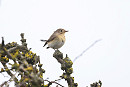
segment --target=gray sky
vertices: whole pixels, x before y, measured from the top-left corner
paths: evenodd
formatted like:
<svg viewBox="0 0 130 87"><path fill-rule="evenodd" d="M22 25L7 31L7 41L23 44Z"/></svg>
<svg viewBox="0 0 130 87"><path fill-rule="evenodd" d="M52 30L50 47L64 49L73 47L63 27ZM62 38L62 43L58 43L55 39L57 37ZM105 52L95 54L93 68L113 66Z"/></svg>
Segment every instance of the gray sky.
<svg viewBox="0 0 130 87"><path fill-rule="evenodd" d="M49 77L49 80L54 80L58 78L62 73L60 69L60 64L58 64L56 60L52 57L54 50L50 49L46 49L42 47L44 43L40 42L40 39L48 39L51 34L58 28L63 28L70 31L66 35L66 42L64 46L59 50L64 53L64 57L66 53L72 60L95 41L102 38L102 41L98 42L95 46L90 49L83 55L75 61L73 66L74 70L73 76L75 77L75 82L79 83L79 87L84 87L96 81L101 80L103 83L103 87L130 87L129 80L130 82L130 68L129 70L130 65L129 60L130 62L130 22L130 0L1 0L0 15L0 37L5 36L5 43L9 42L16 41L20 44L20 33L25 33L25 37L28 43L28 47L32 48L32 51L40 55L41 61L43 63L43 67L46 71L44 78ZM5 80L10 79L0 74L0 77L5 79L0 79L0 84ZM66 85L66 82L60 81L61 84ZM2 67L1 63L0 67Z"/></svg>
<svg viewBox="0 0 130 87"><path fill-rule="evenodd" d="M1 0L0 1L0 7L1 5Z"/></svg>

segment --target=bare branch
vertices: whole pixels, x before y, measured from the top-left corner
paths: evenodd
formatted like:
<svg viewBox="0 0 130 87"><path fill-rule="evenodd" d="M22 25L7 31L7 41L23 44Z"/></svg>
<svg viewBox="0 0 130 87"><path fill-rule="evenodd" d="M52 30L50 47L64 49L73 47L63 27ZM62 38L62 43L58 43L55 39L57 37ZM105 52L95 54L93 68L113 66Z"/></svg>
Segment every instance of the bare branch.
<svg viewBox="0 0 130 87"><path fill-rule="evenodd" d="M49 82L50 84L54 83L62 87L65 87L55 81L43 80Z"/></svg>
<svg viewBox="0 0 130 87"><path fill-rule="evenodd" d="M103 39L98 39L100 40L97 40L93 43L87 48L79 55L72 61L74 62L80 57L87 51L92 47L98 42L102 40Z"/></svg>
<svg viewBox="0 0 130 87"><path fill-rule="evenodd" d="M61 78L54 81L59 81L63 79Z"/></svg>
<svg viewBox="0 0 130 87"><path fill-rule="evenodd" d="M18 71L17 70L15 74L13 74L13 76L7 81L3 82L0 86L0 87L4 87L4 85L10 84L8 83L12 81L16 78L15 75L16 75Z"/></svg>

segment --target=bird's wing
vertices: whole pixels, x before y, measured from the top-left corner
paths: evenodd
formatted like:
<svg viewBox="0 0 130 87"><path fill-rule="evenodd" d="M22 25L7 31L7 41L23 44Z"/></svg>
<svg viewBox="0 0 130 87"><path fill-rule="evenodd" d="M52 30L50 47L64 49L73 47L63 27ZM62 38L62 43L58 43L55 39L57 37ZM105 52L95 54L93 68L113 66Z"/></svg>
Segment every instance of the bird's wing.
<svg viewBox="0 0 130 87"><path fill-rule="evenodd" d="M47 42L48 41L46 41L43 47L46 46Z"/></svg>
<svg viewBox="0 0 130 87"><path fill-rule="evenodd" d="M54 35L53 33L50 37L45 43L43 47L46 46L47 43L54 40L56 37L55 33Z"/></svg>

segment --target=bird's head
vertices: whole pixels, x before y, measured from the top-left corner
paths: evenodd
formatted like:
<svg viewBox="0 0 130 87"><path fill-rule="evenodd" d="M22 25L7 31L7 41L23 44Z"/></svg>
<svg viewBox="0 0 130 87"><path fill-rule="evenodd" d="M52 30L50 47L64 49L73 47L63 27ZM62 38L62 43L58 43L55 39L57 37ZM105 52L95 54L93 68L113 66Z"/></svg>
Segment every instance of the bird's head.
<svg viewBox="0 0 130 87"><path fill-rule="evenodd" d="M64 33L69 32L64 29L60 28L56 30L55 33L62 34L66 34Z"/></svg>

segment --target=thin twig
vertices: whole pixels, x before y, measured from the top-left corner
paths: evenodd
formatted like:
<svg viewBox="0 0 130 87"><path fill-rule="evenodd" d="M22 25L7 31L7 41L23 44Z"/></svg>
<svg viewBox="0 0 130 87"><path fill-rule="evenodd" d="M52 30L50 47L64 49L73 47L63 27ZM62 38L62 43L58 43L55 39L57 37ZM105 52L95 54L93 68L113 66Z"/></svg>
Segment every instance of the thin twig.
<svg viewBox="0 0 130 87"><path fill-rule="evenodd" d="M13 81L16 77L15 76L17 73L18 72L17 70L15 74L13 74L13 76L7 81L3 82L0 86L1 87L5 86L3 85L9 84L9 82Z"/></svg>
<svg viewBox="0 0 130 87"><path fill-rule="evenodd" d="M74 62L80 57L87 51L92 47L98 42L102 40L103 39L98 39L100 40L97 40L93 43L87 48L79 55L72 61Z"/></svg>
<svg viewBox="0 0 130 87"><path fill-rule="evenodd" d="M10 77L6 76L2 73L1 73L3 76L8 78Z"/></svg>
<svg viewBox="0 0 130 87"><path fill-rule="evenodd" d="M50 83L54 83L62 87L65 87L55 81L43 80L49 82Z"/></svg>
<svg viewBox="0 0 130 87"><path fill-rule="evenodd" d="M61 78L54 81L59 81L63 79Z"/></svg>

